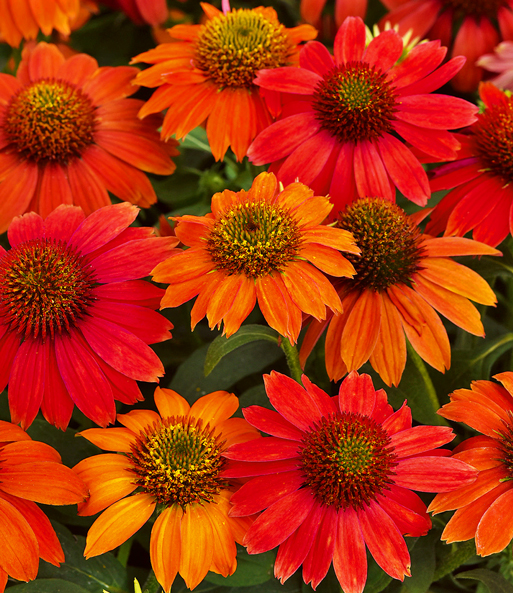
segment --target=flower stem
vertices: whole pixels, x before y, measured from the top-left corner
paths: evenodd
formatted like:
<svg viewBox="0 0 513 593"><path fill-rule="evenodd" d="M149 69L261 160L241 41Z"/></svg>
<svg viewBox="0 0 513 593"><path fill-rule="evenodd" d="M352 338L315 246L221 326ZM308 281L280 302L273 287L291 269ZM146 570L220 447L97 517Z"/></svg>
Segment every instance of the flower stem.
<svg viewBox="0 0 513 593"><path fill-rule="evenodd" d="M143 593L157 593L161 590L160 585L157 580L155 574L153 570L151 570L144 584L143 589Z"/></svg>
<svg viewBox="0 0 513 593"><path fill-rule="evenodd" d="M437 565L433 580L436 581L451 573L476 554L476 549L474 539L472 539L458 544L457 550L448 555Z"/></svg>
<svg viewBox="0 0 513 593"><path fill-rule="evenodd" d="M290 372L291 377L301 385L301 377L303 373L299 360L299 354L296 346L293 346L287 338L282 336L280 345L285 355Z"/></svg>

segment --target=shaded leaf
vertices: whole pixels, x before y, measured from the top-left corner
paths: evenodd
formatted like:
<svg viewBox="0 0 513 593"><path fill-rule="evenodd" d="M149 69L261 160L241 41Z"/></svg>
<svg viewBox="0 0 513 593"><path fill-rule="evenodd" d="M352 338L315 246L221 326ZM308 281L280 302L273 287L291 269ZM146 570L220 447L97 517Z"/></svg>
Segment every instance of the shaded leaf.
<svg viewBox="0 0 513 593"><path fill-rule="evenodd" d="M87 589L63 579L38 579L31 582L13 586L8 589L9 592L16 593L89 593L91 589Z"/></svg>
<svg viewBox="0 0 513 593"><path fill-rule="evenodd" d="M214 573L209 572L205 578L207 581L220 586L241 587L246 587L266 583L271 579L273 572L273 567L276 554L272 552L267 552L262 554L250 555L243 551L239 551L237 557L237 568L233 575L227 577Z"/></svg>
<svg viewBox="0 0 513 593"><path fill-rule="evenodd" d="M513 593L513 587L502 575L486 569L474 569L476 570L467 571L454 575L459 579L470 579L477 580L485 585L491 593Z"/></svg>

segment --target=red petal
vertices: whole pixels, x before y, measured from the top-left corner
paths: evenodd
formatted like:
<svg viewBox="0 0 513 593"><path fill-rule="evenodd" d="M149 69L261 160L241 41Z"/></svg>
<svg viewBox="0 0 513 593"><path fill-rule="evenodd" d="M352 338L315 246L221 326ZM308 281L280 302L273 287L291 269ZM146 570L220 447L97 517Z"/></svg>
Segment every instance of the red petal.
<svg viewBox="0 0 513 593"><path fill-rule="evenodd" d="M364 589L367 577L367 561L364 537L356 511L349 506L347 509L338 511L338 526L336 542L334 550L333 561L335 572L344 593L361 593Z"/></svg>

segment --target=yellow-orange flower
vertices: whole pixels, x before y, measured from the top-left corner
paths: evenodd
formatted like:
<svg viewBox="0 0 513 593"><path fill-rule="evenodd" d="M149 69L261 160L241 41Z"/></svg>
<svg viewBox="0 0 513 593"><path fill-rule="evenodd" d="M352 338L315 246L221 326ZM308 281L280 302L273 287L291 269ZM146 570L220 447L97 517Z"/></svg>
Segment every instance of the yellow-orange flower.
<svg viewBox="0 0 513 593"><path fill-rule="evenodd" d="M256 135L272 122L271 113L253 82L260 69L297 65L300 42L315 38L317 32L309 25L303 25L287 30L278 20L276 12L271 7L231 10L224 13L207 3L201 3L208 21L201 25L177 25L168 30L175 42L163 44L134 58L132 62L145 62L154 65L138 75L135 82L148 87L159 87L140 112L140 118L167 108L161 135L165 140L175 133L177 138L183 138L193 129L206 121L206 130L212 152L216 160L221 160L230 145L239 161L245 156L247 149ZM270 99L270 104L279 109L274 95Z"/></svg>
<svg viewBox="0 0 513 593"><path fill-rule="evenodd" d="M177 218L176 235L188 249L162 262L152 272L156 281L170 284L161 303L161 308L178 306L198 295L191 313L192 329L206 314L211 328L224 322L224 331L228 337L236 332L257 302L268 324L295 343L301 328L303 312L321 320L327 317L326 307L337 313L341 312L340 300L326 274L333 276L352 276L355 272L354 267L340 252L360 253L350 232L321 224L333 207L328 198L314 195L312 190L300 183L292 183L282 190L273 173L261 173L254 181L251 190L235 192L228 190L215 194L212 199L212 213L201 217L188 215Z"/></svg>
<svg viewBox="0 0 513 593"><path fill-rule="evenodd" d="M123 543L147 522L158 505L161 510L151 531L150 554L153 570L165 593L169 591L178 572L190 589L194 588L210 570L225 576L232 574L236 567L236 540L240 544L252 520L228 517L229 503L234 487L220 475L229 462L221 455L228 446L257 438L260 434L242 418L230 418L239 406L235 395L220 391L203 396L190 406L185 399L172 390L156 388L155 402L160 414L147 410L135 410L117 417L124 428L90 429L80 434L103 449L122 453L98 455L81 461L74 469L90 488L91 497L78 508L81 515L90 515L103 511L89 530L84 554L88 558L102 554Z"/></svg>
<svg viewBox="0 0 513 593"><path fill-rule="evenodd" d="M46 36L51 34L54 29L64 35L69 35L74 20L80 13L80 0L41 0L37 2L29 0L0 0L0 37L11 46L17 47L22 39L29 40L35 40L40 30Z"/></svg>
<svg viewBox="0 0 513 593"><path fill-rule="evenodd" d="M361 250L360 258L349 257L354 264L357 272L354 279L340 281L338 289L344 311L323 322L312 322L302 344L300 357L303 364L325 328L329 324L326 339L326 367L331 380L338 380L348 372L359 369L368 360L387 385L398 385L406 363L406 337L419 355L430 365L443 373L450 365L450 347L447 333L437 312L468 332L480 336L485 336L479 312L469 300L488 305L495 305L497 299L488 284L475 272L452 260L452 256L475 255L500 255L499 251L487 245L468 239L452 237L435 238L421 234L417 224L427 215L426 211L409 218L397 205L380 198L363 198L353 203L340 215L338 223L340 227L352 232Z"/></svg>
<svg viewBox="0 0 513 593"><path fill-rule="evenodd" d="M23 581L36 579L40 558L58 567L64 560L64 553L49 520L36 503L55 505L73 504L83 502L87 496L88 490L80 478L69 468L63 465L57 451L45 443L35 441L21 428L8 422L0 420L0 593L4 591L8 576Z"/></svg>
<svg viewBox="0 0 513 593"><path fill-rule="evenodd" d="M96 60L85 54L78 54L66 59L56 46L42 42L24 49L16 77L0 73L0 233L5 231L13 217L32 210L45 217L61 203L81 206L86 215L103 206L110 205L109 191L123 200L147 207L156 201L156 195L149 180L143 171L165 175L172 173L176 167L169 157L176 153L176 142L166 144L160 141L157 130L161 122L160 116L153 116L142 122L136 117L143 101L127 98L138 89L131 83L138 69L130 67L98 67Z"/></svg>

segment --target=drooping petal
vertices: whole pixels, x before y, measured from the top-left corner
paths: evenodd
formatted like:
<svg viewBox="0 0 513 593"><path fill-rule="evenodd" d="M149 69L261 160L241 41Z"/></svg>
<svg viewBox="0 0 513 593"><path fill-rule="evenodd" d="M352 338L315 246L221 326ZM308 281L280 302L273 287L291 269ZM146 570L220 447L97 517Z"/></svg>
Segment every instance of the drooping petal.
<svg viewBox="0 0 513 593"><path fill-rule="evenodd" d="M169 591L180 567L181 549L181 534L180 530L183 513L182 509L177 505L173 505L162 512L157 518L152 529L150 543L150 557L152 567L159 582L165 591Z"/></svg>
<svg viewBox="0 0 513 593"><path fill-rule="evenodd" d="M367 560L366 555L365 542L357 512L349 506L347 509L338 511L338 524L335 548L334 547L333 563L335 572L344 592L351 593L361 593L365 585L367 577Z"/></svg>

